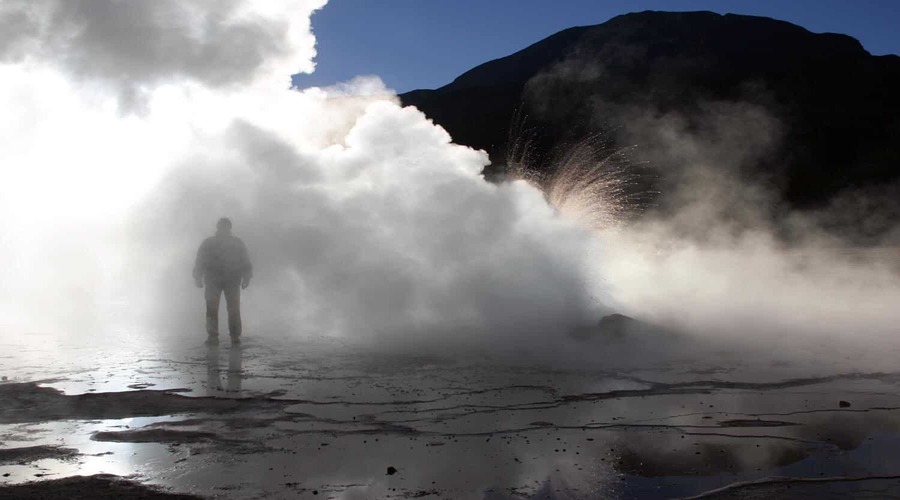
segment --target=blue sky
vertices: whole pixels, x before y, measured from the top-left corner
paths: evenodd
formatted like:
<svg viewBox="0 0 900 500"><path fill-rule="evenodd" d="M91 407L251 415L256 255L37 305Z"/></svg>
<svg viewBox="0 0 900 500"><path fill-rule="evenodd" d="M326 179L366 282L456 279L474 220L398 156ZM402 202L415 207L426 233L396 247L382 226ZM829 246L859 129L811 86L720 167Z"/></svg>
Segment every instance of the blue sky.
<svg viewBox="0 0 900 500"><path fill-rule="evenodd" d="M316 73L294 79L299 86L325 85L348 80L357 75L374 74L381 76L388 86L400 92L421 88L436 88L449 82L463 72L483 62L510 54L554 33L572 26L599 24L617 15L644 10L688 11L697 10L767 16L795 23L814 32L838 32L855 37L873 54L900 54L900 0L551 0L330 0L327 6L312 17L318 52Z"/></svg>

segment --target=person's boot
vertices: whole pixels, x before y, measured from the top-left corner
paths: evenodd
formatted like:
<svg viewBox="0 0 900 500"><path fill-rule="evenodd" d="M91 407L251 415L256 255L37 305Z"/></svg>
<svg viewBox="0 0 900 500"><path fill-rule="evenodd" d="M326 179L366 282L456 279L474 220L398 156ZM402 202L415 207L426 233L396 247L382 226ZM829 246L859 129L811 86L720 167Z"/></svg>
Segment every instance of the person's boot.
<svg viewBox="0 0 900 500"><path fill-rule="evenodd" d="M231 344L236 345L240 345L241 343L241 337L239 336L231 336Z"/></svg>
<svg viewBox="0 0 900 500"><path fill-rule="evenodd" d="M219 339L217 335L209 335L206 341L205 340L205 345L210 346L215 346L219 345Z"/></svg>

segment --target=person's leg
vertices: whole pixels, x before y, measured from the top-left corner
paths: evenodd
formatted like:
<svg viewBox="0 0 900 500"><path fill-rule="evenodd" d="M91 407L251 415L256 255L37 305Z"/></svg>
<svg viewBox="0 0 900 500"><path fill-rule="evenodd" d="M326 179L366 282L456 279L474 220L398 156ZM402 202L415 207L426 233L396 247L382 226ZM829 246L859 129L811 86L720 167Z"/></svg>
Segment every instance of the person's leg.
<svg viewBox="0 0 900 500"><path fill-rule="evenodd" d="M233 340L240 340L242 329L242 324L240 310L240 281L226 285L224 290L225 298L228 311L228 318L229 334Z"/></svg>
<svg viewBox="0 0 900 500"><path fill-rule="evenodd" d="M206 312L206 328L210 340L218 340L218 310L222 293L222 289L217 283L207 283L205 290Z"/></svg>

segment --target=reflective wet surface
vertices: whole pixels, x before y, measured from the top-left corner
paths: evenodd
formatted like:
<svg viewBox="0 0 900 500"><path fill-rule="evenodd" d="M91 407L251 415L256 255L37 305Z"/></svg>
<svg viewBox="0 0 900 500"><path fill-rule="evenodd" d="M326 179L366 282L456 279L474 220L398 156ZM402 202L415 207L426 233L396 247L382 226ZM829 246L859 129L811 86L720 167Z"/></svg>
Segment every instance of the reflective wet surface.
<svg viewBox="0 0 900 500"><path fill-rule="evenodd" d="M634 356L630 363L544 363L485 355L439 353L397 354L335 340L249 339L241 346L204 347L202 338L149 341L125 337L101 347L32 336L3 342L0 423L0 485L99 473L127 476L175 491L230 498L336 497L340 498L668 498L696 496L754 498L785 496L872 498L900 494L900 375L885 368L885 352L869 360L859 351L842 363L825 363L814 355L790 362L792 354L767 356L726 349L715 352L686 349L677 357L648 357L641 347L619 341L617 357Z"/></svg>

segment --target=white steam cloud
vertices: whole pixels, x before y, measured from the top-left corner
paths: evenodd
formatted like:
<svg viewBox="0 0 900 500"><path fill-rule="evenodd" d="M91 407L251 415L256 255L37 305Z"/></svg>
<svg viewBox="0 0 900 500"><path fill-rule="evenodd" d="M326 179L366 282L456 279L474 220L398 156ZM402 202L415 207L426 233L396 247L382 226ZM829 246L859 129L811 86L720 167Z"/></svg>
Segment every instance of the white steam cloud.
<svg viewBox="0 0 900 500"><path fill-rule="evenodd" d="M823 231L819 214L788 210L771 187L778 179L758 167L780 141L784 126L760 106L737 102L703 103L694 117L638 109L626 114L626 132L644 159L673 169L663 173L663 194L656 212L624 230L605 234L604 277L617 309L653 322L700 335L763 348L775 352L785 348L830 350L828 360L851 357L846 349L896 349L900 325L900 248L893 246L860 247L854 240ZM868 217L879 217L878 210L854 213L856 224L864 224ZM893 369L888 362L879 368Z"/></svg>
<svg viewBox="0 0 900 500"><path fill-rule="evenodd" d="M214 89L237 88L266 80L288 84L291 73L313 71L314 39L308 26L311 11L324 6L325 0L254 2L235 0L158 0L154 1L40 0L7 0L0 7L0 63L30 66L47 65L84 85L100 85L98 92L115 92L121 105L131 106L148 97L163 84L182 85L190 81Z"/></svg>
<svg viewBox="0 0 900 500"><path fill-rule="evenodd" d="M330 89L289 90L289 74L312 70L314 50L308 17L324 2L180 1L47 1L4 2L0 10L3 38L0 47L0 102L6 111L0 126L7 138L0 147L3 198L0 257L11 265L0 291L1 314L9 329L54 329L77 335L115 335L115 328L136 328L203 339L201 293L192 286L190 270L196 248L221 215L231 217L255 264L255 278L244 297L245 332L250 336L276 332L354 336L429 336L437 340L460 338L552 338L596 316L598 306L588 275L596 243L589 234L558 217L537 190L523 183L492 185L479 176L487 155L452 143L449 135L413 108L403 108L378 79L364 78Z"/></svg>

